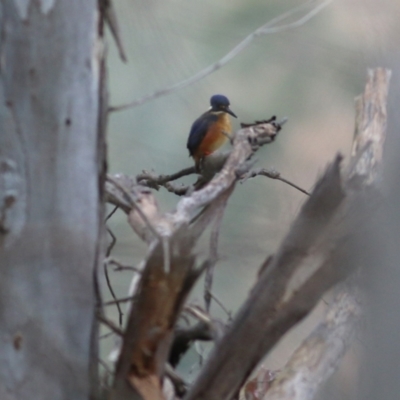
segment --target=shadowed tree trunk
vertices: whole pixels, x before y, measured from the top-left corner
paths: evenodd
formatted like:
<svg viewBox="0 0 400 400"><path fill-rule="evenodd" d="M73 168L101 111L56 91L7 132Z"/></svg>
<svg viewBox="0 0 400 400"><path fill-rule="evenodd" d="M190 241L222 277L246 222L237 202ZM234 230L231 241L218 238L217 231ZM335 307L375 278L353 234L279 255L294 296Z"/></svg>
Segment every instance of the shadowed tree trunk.
<svg viewBox="0 0 400 400"><path fill-rule="evenodd" d="M104 160L104 141L99 109L101 65L98 49L98 13L96 0L49 1L1 0L0 5L0 296L0 400L49 399L89 399L96 369L90 364L96 347L95 298L94 273L99 256L102 212L101 191Z"/></svg>

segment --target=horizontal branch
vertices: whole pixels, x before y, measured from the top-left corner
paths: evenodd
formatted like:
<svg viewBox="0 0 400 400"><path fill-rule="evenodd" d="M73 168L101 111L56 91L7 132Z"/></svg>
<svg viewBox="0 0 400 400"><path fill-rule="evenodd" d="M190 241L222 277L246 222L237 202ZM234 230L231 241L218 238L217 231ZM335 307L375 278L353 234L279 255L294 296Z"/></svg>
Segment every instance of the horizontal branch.
<svg viewBox="0 0 400 400"><path fill-rule="evenodd" d="M250 171L244 175L241 179L241 183L247 180L248 179L253 178L257 176L264 176L273 179L279 180L307 195L310 196L309 192L290 181L285 178L283 178L279 172L275 170L271 170L263 168L259 168Z"/></svg>
<svg viewBox="0 0 400 400"><path fill-rule="evenodd" d="M158 175L152 172L144 171L140 174L136 176L136 180L138 184L143 184L142 181L147 181L146 187L151 185L151 183L155 185L154 189L158 189L157 185L164 185L164 184L195 173L196 171L195 167L193 166L184 169L173 174L167 175L161 174L163 175Z"/></svg>

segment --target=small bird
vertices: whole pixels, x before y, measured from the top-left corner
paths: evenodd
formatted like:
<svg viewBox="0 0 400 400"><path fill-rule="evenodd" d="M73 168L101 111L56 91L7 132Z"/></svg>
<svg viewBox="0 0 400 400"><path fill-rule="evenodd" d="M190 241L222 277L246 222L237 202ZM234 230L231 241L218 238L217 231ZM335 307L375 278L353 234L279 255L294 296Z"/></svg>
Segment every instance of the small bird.
<svg viewBox="0 0 400 400"><path fill-rule="evenodd" d="M187 147L191 156L195 160L196 169L199 170L201 160L212 153L224 144L228 139L229 135L231 132L231 123L229 114L236 118L238 118L229 107L230 103L227 97L220 94L216 94L211 97L210 102L211 108L200 116L192 125L187 143Z"/></svg>

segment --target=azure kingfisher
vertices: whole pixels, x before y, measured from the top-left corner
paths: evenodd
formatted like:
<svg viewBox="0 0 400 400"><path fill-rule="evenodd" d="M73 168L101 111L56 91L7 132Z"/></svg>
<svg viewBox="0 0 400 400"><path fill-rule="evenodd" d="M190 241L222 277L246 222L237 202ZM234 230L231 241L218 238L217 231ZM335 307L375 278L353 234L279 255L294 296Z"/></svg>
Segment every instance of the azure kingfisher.
<svg viewBox="0 0 400 400"><path fill-rule="evenodd" d="M230 103L227 97L223 95L217 94L211 97L210 102L211 108L200 116L192 125L187 143L187 147L191 156L193 157L197 170L199 170L199 165L201 160L212 153L220 147L226 142L231 131L231 122L228 113L237 119L237 117L229 107Z"/></svg>

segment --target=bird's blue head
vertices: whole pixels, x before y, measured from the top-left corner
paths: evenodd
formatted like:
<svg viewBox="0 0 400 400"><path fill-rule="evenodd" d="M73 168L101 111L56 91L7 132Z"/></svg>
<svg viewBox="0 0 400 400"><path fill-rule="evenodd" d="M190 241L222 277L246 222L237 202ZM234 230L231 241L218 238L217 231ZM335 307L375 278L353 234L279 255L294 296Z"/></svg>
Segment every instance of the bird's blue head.
<svg viewBox="0 0 400 400"><path fill-rule="evenodd" d="M223 95L219 94L217 94L212 96L210 100L211 110L214 111L220 111L228 113L234 117L237 118L237 117L229 107L230 103L227 97Z"/></svg>

